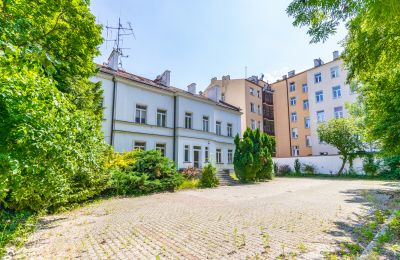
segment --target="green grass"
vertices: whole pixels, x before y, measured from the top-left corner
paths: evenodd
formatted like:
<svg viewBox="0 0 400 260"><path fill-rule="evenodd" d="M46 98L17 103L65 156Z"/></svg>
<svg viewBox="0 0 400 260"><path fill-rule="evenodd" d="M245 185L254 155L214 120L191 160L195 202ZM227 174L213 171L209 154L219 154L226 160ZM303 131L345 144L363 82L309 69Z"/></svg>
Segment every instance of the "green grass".
<svg viewBox="0 0 400 260"><path fill-rule="evenodd" d="M18 247L23 245L23 244L31 233L34 231L39 215L29 212L30 211L13 212L2 210L0 210L0 259L6 252L5 247L10 244L12 244Z"/></svg>
<svg viewBox="0 0 400 260"><path fill-rule="evenodd" d="M180 190L189 189L194 189L199 188L199 181L198 179L195 179L191 180L184 180L184 182L176 189Z"/></svg>

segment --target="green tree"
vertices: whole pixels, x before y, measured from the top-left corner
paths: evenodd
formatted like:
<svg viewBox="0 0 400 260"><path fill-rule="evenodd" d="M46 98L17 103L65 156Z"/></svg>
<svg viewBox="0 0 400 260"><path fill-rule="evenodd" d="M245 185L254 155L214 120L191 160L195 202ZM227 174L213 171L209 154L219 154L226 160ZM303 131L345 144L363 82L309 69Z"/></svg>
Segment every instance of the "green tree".
<svg viewBox="0 0 400 260"><path fill-rule="evenodd" d="M342 57L349 72L348 79L359 93L359 102L363 108L363 123L365 127L365 137L371 141L378 140L385 153L391 155L400 154L400 119L400 70L400 19L400 1L396 0L322 0L314 1L294 0L287 9L287 13L295 18L294 26L309 26L308 33L312 37L311 42L325 41L332 34L336 32L336 28L341 22L345 22L348 30L348 34L343 43L345 50Z"/></svg>
<svg viewBox="0 0 400 260"><path fill-rule="evenodd" d="M338 119L333 119L326 123L323 123L318 126L317 130L320 140L337 148L342 160L342 164L337 174L341 175L345 166L348 161L352 162L354 155L363 150L363 146L358 133L357 129L354 124L352 120L347 118L340 118Z"/></svg>
<svg viewBox="0 0 400 260"><path fill-rule="evenodd" d="M105 161L108 149L103 140L101 129L102 116L101 99L102 93L100 85L89 81L89 77L96 73L96 67L92 60L98 53L97 46L102 42L101 27L95 24L95 17L89 12L89 0L74 0L34 1L0 0L0 173L0 207L19 210L24 209L41 210L60 206L67 203L82 201L97 194L106 186Z"/></svg>

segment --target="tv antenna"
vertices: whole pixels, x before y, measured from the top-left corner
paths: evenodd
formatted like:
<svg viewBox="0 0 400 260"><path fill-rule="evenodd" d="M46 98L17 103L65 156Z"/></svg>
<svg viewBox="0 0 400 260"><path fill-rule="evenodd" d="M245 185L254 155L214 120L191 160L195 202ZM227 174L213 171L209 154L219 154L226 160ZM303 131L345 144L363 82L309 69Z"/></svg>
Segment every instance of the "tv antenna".
<svg viewBox="0 0 400 260"><path fill-rule="evenodd" d="M124 42L124 36L133 36L134 39L136 39L132 26L130 22L127 22L127 26L123 26L121 23L121 19L119 17L118 21L118 25L117 27L109 26L107 21L107 26L105 27L107 30L106 48L107 48L107 43L110 42L114 42L114 44L113 48L118 54L118 61L119 67L122 67L122 58L127 58L130 56L128 55L124 55L123 50L128 50L131 48L126 48L122 47ZM116 35L114 39L113 33L116 32Z"/></svg>

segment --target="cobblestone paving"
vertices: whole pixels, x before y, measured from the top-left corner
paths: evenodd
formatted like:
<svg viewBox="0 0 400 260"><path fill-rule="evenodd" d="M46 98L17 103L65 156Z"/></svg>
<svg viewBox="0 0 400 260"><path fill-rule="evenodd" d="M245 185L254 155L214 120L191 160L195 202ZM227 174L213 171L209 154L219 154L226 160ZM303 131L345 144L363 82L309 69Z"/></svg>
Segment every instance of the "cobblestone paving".
<svg viewBox="0 0 400 260"><path fill-rule="evenodd" d="M280 178L268 183L212 189L192 190L132 198L111 199L66 213L43 218L41 226L30 238L26 245L15 253L14 258L29 258L140 259L268 259L284 255L304 259L321 259L323 251L337 249L338 242L350 239L345 227L353 224L367 212L369 205L361 195L372 190L391 189L389 183L374 181L359 181Z"/></svg>

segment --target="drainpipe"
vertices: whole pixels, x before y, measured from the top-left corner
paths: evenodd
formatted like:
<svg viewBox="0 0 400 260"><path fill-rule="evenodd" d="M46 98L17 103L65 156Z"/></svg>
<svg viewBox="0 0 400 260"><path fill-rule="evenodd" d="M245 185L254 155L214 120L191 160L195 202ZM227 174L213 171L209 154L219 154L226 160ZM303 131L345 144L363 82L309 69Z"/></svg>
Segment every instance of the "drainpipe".
<svg viewBox="0 0 400 260"><path fill-rule="evenodd" d="M289 108L290 104L289 97L288 84L288 80L287 78L285 79L286 85L287 101L288 103L287 108L287 112L289 128L288 130L289 132L289 142L290 148L289 146L290 153L291 158L293 156L292 151L292 140L291 136L290 121L290 113Z"/></svg>
<svg viewBox="0 0 400 260"><path fill-rule="evenodd" d="M177 96L174 95L174 114L173 131L173 160L175 163L178 168L178 165L176 153L176 134L177 116Z"/></svg>
<svg viewBox="0 0 400 260"><path fill-rule="evenodd" d="M113 83L113 90L112 103L112 107L111 124L111 131L110 142L112 147L114 147L114 137L115 123L114 121L115 117L116 103L116 90L117 84L115 75L114 74L112 79Z"/></svg>

